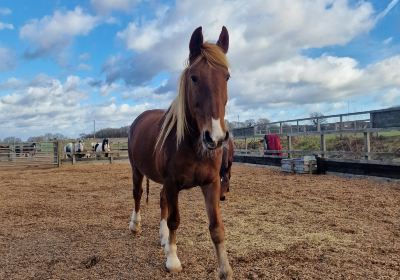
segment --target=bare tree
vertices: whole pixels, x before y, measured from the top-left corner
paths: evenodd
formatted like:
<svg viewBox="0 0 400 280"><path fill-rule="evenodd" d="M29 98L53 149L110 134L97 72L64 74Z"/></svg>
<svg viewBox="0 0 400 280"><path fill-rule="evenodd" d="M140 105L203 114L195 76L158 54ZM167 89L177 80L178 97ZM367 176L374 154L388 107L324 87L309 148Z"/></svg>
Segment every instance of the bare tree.
<svg viewBox="0 0 400 280"><path fill-rule="evenodd" d="M8 143L20 143L23 141L20 138L12 136L8 137L7 137L3 139L3 142Z"/></svg>
<svg viewBox="0 0 400 280"><path fill-rule="evenodd" d="M319 121L320 124L324 124L327 123L326 117L325 119L324 116L321 112L312 112L310 115L311 118L314 118L311 120L311 124L316 125L317 125Z"/></svg>
<svg viewBox="0 0 400 280"><path fill-rule="evenodd" d="M256 123L254 119L249 119L245 121L245 126L248 127L254 126Z"/></svg>

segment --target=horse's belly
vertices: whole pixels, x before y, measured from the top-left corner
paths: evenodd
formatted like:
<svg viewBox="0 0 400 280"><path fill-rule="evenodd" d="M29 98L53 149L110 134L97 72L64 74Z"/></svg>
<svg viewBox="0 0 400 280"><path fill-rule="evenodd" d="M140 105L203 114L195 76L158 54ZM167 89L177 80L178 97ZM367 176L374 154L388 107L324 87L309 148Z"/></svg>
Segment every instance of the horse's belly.
<svg viewBox="0 0 400 280"><path fill-rule="evenodd" d="M163 180L159 165L156 161L156 154L154 150L159 131L159 122L165 112L161 110L151 110L143 113L135 120L131 127L129 141L128 145L129 155L132 167L136 168L144 175L153 181L162 184Z"/></svg>

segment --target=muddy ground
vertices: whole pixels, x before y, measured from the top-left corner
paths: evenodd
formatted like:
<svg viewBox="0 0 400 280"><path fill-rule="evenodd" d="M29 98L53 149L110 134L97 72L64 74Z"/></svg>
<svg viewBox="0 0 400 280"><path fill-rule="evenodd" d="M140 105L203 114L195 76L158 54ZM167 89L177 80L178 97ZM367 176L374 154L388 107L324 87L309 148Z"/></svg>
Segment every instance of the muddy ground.
<svg viewBox="0 0 400 280"><path fill-rule="evenodd" d="M201 191L197 188L180 193L181 226L178 230L178 254L183 266L183 272L175 275L167 273L164 268L164 256L159 244L158 232L159 220L159 185L151 182L149 203L142 206L143 232L136 237L127 229L132 208L130 168L128 164L108 165L78 165L46 170L16 170L0 171L0 279L215 279L217 264L208 231L208 225ZM287 175L272 169L237 164L233 169L231 189L226 201L221 203L225 223L228 254L236 279L400 279L400 183L358 179L346 179L334 176Z"/></svg>

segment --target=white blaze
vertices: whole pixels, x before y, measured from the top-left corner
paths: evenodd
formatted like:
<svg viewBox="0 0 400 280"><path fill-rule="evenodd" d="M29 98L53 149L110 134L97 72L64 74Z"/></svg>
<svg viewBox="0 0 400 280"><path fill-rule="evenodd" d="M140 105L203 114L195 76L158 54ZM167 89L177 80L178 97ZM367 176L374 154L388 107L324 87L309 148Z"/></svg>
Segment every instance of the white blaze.
<svg viewBox="0 0 400 280"><path fill-rule="evenodd" d="M225 138L225 134L221 126L220 120L219 118L217 119L212 118L211 123L212 124L211 137L213 141L217 142L220 140Z"/></svg>

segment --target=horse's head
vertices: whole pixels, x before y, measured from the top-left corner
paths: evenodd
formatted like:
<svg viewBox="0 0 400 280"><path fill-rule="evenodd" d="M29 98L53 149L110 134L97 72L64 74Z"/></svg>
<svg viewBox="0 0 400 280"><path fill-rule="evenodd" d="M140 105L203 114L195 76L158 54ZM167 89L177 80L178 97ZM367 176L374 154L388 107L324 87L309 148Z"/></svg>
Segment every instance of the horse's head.
<svg viewBox="0 0 400 280"><path fill-rule="evenodd" d="M79 139L78 143L75 144L75 151L79 153L83 152L84 148L84 143L80 140Z"/></svg>
<svg viewBox="0 0 400 280"><path fill-rule="evenodd" d="M218 40L216 44L207 43L203 43L202 27L198 27L192 34L189 46L190 51L189 60L189 66L186 70L182 79L186 79L187 93L186 103L190 115L201 135L202 142L204 147L211 150L218 148L228 139L229 133L225 125L224 116L225 118L225 107L228 99L227 92L227 82L229 78L228 64L225 54L227 53L229 44L229 37L227 29L223 27Z"/></svg>
<svg viewBox="0 0 400 280"><path fill-rule="evenodd" d="M102 146L102 150L105 152L110 152L110 150L109 139L105 138L107 139L103 139Z"/></svg>

